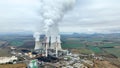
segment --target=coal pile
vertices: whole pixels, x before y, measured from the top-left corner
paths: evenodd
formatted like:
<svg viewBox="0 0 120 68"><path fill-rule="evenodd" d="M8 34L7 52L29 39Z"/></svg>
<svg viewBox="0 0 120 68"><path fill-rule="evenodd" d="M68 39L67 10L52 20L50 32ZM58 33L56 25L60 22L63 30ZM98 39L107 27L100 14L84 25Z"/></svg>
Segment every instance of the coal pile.
<svg viewBox="0 0 120 68"><path fill-rule="evenodd" d="M56 57L48 55L48 57L45 57L43 56L35 59L38 59L39 61L48 62L58 62L60 60Z"/></svg>
<svg viewBox="0 0 120 68"><path fill-rule="evenodd" d="M20 50L25 53L28 53L32 51L25 49Z"/></svg>

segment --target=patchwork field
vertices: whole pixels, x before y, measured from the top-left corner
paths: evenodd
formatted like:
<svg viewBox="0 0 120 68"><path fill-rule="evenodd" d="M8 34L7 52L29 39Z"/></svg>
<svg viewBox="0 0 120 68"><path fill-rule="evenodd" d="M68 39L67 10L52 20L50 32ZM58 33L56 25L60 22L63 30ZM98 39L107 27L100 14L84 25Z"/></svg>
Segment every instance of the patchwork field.
<svg viewBox="0 0 120 68"><path fill-rule="evenodd" d="M119 34L114 35L110 34L110 35L86 35L72 34L74 35L61 35L62 48L67 49L79 49L80 51L80 53L96 53L100 54L101 53L105 53L105 52L109 54L112 54L118 57L120 57L120 41ZM22 35L6 35L8 36L4 35L6 36L0 36L0 40L5 42L0 42L1 46L2 45L4 44L5 45L4 43L6 43L6 45L21 47L22 48L34 48L34 39L32 35L26 35L28 36L24 35L26 36ZM42 36L42 40L44 37L45 36Z"/></svg>
<svg viewBox="0 0 120 68"><path fill-rule="evenodd" d="M62 46L64 48L72 48L70 49L75 48L76 48L80 50L81 53L94 53L92 52L97 53L104 53L104 52L115 55L115 56L120 57L120 48L113 48L116 46L120 46L120 43L115 42L111 42L110 40L110 42L103 39L101 39L97 38L99 39L94 38L96 39L90 39L92 40L88 39L84 38L86 39L76 38L67 38L63 40L61 41L63 41ZM103 42L104 41L106 42Z"/></svg>

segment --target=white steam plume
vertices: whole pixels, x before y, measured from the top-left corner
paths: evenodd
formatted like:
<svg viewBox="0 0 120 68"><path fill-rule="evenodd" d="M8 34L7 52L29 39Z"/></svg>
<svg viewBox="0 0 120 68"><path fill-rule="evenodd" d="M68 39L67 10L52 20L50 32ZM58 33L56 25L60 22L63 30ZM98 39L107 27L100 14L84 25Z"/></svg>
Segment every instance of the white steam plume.
<svg viewBox="0 0 120 68"><path fill-rule="evenodd" d="M41 11L40 12L42 16L44 24L44 30L46 35L58 35L59 33L58 22L61 21L61 20L66 12L72 8L75 3L75 0L41 0Z"/></svg>

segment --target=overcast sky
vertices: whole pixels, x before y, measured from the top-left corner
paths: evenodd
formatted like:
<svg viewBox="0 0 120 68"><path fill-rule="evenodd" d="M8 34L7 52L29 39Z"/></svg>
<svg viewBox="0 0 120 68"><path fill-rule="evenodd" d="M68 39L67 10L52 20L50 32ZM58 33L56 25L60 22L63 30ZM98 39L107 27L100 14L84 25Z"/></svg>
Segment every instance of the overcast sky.
<svg viewBox="0 0 120 68"><path fill-rule="evenodd" d="M73 9L67 13L65 15L62 21L58 23L60 24L60 31L63 32L71 32L88 33L96 33L94 32L102 33L119 32L120 32L120 0L77 0L76 5L75 3L74 9ZM35 31L38 24L39 25L40 20L40 12L39 14L40 8L40 4L39 0L0 0L0 32L7 32L24 31Z"/></svg>

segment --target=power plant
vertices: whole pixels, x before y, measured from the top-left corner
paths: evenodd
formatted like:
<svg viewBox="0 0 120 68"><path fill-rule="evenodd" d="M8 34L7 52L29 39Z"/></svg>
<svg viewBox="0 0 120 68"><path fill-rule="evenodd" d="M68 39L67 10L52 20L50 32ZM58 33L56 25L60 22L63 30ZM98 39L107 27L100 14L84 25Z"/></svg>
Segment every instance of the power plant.
<svg viewBox="0 0 120 68"><path fill-rule="evenodd" d="M48 0L40 0L40 10L43 10L41 11L40 12L41 22L39 23L43 24L39 26L41 27L37 28L37 32L34 34L35 42L35 46L34 50L36 50L40 53L46 56L47 57L49 55L55 55L56 57L61 53L58 53L62 51L62 53L68 51L66 50L62 50L61 46L61 42L59 32L60 32L59 27L59 23L62 19L63 18L65 13L71 9L72 9L76 1L77 0L50 0L52 1ZM45 35L44 40L41 40L40 37L41 33Z"/></svg>
<svg viewBox="0 0 120 68"><path fill-rule="evenodd" d="M49 51L53 50L51 51L55 51L53 52L57 58L58 54L58 51L62 51L60 37L60 35L56 36L57 37L53 36L45 36L43 40L41 42L40 37L40 36L39 32L38 32L34 34L35 41L35 45L34 50L37 51L47 57L48 55L49 53L50 55Z"/></svg>

